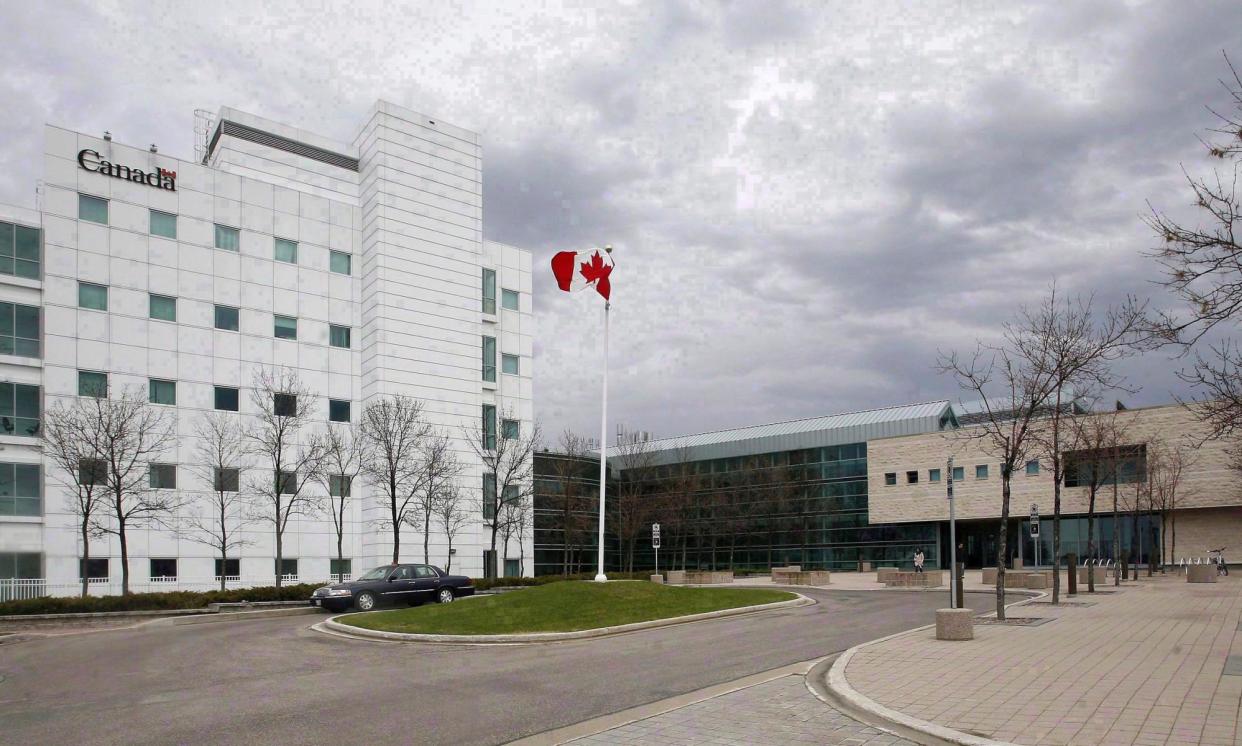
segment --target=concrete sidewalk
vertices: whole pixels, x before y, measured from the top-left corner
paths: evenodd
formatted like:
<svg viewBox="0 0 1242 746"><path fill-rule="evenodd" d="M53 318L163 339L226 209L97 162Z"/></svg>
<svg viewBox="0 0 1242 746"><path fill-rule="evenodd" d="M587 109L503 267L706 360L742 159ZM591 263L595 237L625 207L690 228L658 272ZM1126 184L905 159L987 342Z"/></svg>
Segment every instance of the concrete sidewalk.
<svg viewBox="0 0 1242 746"><path fill-rule="evenodd" d="M1047 619L1037 624L976 624L973 642L935 641L933 629L916 631L855 648L840 664L849 691L835 691L837 696L858 697L909 716L970 735L1025 744L1197 744L1229 746L1242 742L1238 725L1242 694L1242 577L1213 584L1187 584L1183 576L1171 575L1124 583L1120 592L1077 595L1074 605L1055 607L1040 602L1009 608L1010 618Z"/></svg>

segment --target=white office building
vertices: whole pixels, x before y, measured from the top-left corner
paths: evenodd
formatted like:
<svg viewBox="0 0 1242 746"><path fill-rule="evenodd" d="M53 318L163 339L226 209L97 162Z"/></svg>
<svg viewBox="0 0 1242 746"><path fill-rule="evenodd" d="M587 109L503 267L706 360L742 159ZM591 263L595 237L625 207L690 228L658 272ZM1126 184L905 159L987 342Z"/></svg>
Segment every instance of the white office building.
<svg viewBox="0 0 1242 746"><path fill-rule="evenodd" d="M532 284L529 252L482 240L481 145L475 133L381 101L370 111L350 144L227 108L199 120L200 152L186 161L145 146L122 145L103 132L85 134L47 125L43 174L33 208L0 206L0 595L73 594L83 572L100 593L120 590L120 548L115 535L90 538L90 564L84 567L71 481L41 450L40 418L49 408L98 391L141 391L155 407L168 407L177 425L176 444L150 468L150 488L179 490L187 502L212 487L195 472L196 421L213 410L234 411L244 421L255 416L250 392L258 371L293 371L315 395L316 427L335 421L356 423L369 402L393 393L422 400L428 421L454 436L473 516L454 541L453 572L483 576L489 530L483 514L484 467L464 438L465 429L482 427L498 436L532 427ZM272 584L276 571L272 525L253 522L244 528L251 543L221 562L210 547L164 525L128 529L132 589L211 588L222 573L236 586ZM390 561L392 538L376 488L360 479L353 486L345 520L343 563L336 561L336 533L327 513L292 520L284 535L285 580L316 583ZM532 574L530 531L501 548L500 572ZM410 525L402 529L402 561L423 561L423 531ZM448 559L444 536L432 526L430 561L444 567Z"/></svg>

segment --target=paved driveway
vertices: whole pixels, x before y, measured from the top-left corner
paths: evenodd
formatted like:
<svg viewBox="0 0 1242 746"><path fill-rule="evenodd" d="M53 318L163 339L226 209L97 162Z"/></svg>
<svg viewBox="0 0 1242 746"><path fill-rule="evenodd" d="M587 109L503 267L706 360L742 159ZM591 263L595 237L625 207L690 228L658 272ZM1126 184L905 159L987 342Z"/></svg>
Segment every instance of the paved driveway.
<svg viewBox="0 0 1242 746"><path fill-rule="evenodd" d="M528 646L469 647L354 641L327 636L308 629L315 617L110 631L0 645L0 717L6 742L17 743L412 743L499 743L845 649L862 642L933 621L933 610L946 604L947 592L809 591L817 605L640 632L596 640ZM980 611L992 607L992 596L968 593L967 602Z"/></svg>

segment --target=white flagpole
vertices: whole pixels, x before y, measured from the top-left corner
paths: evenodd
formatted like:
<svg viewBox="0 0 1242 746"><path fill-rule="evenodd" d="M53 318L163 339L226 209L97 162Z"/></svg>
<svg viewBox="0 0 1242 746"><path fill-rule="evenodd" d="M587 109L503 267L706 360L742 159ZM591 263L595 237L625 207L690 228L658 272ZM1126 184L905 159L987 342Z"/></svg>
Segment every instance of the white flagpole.
<svg viewBox="0 0 1242 746"><path fill-rule="evenodd" d="M598 553L598 569L594 581L599 582L606 582L607 578L604 571L605 504L606 472L607 414L608 379L609 313L610 303L606 300L604 308L604 353L600 453L599 492ZM611 252L611 247L607 247L607 251Z"/></svg>

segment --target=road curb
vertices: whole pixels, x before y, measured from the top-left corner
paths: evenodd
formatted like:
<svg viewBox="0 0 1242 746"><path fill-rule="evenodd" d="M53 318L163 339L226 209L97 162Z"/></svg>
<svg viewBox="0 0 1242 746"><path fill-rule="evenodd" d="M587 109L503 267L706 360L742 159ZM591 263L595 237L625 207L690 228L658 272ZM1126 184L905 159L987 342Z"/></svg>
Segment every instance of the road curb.
<svg viewBox="0 0 1242 746"><path fill-rule="evenodd" d="M446 635L390 632L366 629L338 622L332 617L314 626L318 631L377 640L460 645L533 644L588 639L623 634L631 632L781 609L813 605L818 601L797 593L797 598L768 604L734 608L664 619L569 632L535 633L500 635Z"/></svg>
<svg viewBox="0 0 1242 746"><path fill-rule="evenodd" d="M922 743L939 744L952 744L956 746L1016 746L1011 743L965 733L908 715L880 704L853 689L846 678L845 671L852 657L865 648L900 637L918 634L935 628L935 623L869 641L853 647L840 654L830 666L817 665L807 676L807 687L820 699L860 721L889 730ZM1014 590L1005 592L1030 597L1005 605L1006 609L1024 605L1050 594L1043 592ZM823 689L819 691L812 681L813 676ZM827 667L827 677L822 675ZM978 593L987 591L966 591Z"/></svg>

